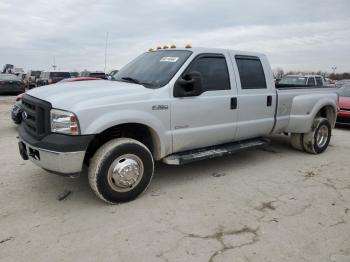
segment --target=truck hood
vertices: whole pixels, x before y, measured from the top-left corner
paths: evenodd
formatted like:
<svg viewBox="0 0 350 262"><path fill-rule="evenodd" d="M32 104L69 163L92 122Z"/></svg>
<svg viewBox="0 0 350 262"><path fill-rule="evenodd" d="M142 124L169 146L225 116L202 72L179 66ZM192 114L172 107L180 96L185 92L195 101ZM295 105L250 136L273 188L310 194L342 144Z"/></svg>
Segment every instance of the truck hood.
<svg viewBox="0 0 350 262"><path fill-rule="evenodd" d="M119 101L127 102L129 100L134 100L142 97L145 99L145 95L150 94L152 90L140 85L126 82L102 80L92 80L88 81L84 81L52 84L40 87L28 91L27 94L52 103L52 107L60 109L70 110L80 105L88 106L90 105L96 106L111 102L115 103Z"/></svg>

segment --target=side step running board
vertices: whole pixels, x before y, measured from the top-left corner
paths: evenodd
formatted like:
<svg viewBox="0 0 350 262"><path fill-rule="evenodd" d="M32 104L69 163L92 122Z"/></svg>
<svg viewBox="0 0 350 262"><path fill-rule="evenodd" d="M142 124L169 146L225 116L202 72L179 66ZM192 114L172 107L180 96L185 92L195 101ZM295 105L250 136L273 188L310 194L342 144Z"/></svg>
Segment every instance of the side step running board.
<svg viewBox="0 0 350 262"><path fill-rule="evenodd" d="M170 165L179 165L201 160L206 159L218 157L231 154L235 152L246 148L250 148L265 145L269 143L269 140L265 138L260 138L256 139L252 139L236 142L203 148L187 151L176 153L168 156L163 159L163 162Z"/></svg>

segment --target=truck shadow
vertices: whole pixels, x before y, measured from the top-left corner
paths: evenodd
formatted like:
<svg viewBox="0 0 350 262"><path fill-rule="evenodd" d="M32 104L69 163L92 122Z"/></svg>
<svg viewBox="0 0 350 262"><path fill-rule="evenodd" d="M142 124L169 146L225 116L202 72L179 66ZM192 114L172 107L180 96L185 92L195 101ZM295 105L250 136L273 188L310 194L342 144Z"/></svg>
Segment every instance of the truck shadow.
<svg viewBox="0 0 350 262"><path fill-rule="evenodd" d="M215 177L215 174L232 173L236 171L251 167L255 162L259 163L262 161L267 161L276 157L276 155L280 155L292 153L298 154L302 153L290 148L289 137L282 135L277 135L271 138L271 143L267 146L247 149L236 152L230 155L200 161L178 166L174 165L167 165L161 162L157 162L155 168L155 172L153 180L153 184L168 182L170 187L172 182L186 183L190 179L202 179L202 177Z"/></svg>
<svg viewBox="0 0 350 262"><path fill-rule="evenodd" d="M264 147L247 149L235 153L231 155L190 163L185 165L177 166L167 165L161 162L156 162L155 167L155 171L152 183L146 192L139 199L163 192L171 191L184 185L191 181L210 179L219 179L220 176L234 175L242 170L251 168L251 166L265 161L274 161L278 157L286 156L289 154L303 154L289 147L289 140L287 136L280 135L272 137L270 145ZM50 191L57 195L54 199L58 201L58 196L67 191L72 192L62 202L70 199L85 204L95 205L99 206L104 204L102 201L98 200L90 188L87 177L87 168L85 168L80 177L72 179L61 177L55 175L45 174L39 179L40 183L39 187L45 188L46 192Z"/></svg>

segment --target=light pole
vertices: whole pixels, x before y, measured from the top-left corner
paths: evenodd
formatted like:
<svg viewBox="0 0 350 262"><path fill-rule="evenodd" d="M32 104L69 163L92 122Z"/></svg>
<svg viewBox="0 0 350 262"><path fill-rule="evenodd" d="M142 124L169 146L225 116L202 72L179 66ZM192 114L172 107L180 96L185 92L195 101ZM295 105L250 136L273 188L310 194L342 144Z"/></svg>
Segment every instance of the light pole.
<svg viewBox="0 0 350 262"><path fill-rule="evenodd" d="M105 62L104 69L104 73L106 73L107 58L107 49L108 37L109 33L107 32L106 31L106 35L105 48Z"/></svg>
<svg viewBox="0 0 350 262"><path fill-rule="evenodd" d="M54 72L56 70L57 66L55 62L55 55L53 58L53 63L52 68L53 66Z"/></svg>
<svg viewBox="0 0 350 262"><path fill-rule="evenodd" d="M333 73L334 75L337 68L336 66L332 66Z"/></svg>

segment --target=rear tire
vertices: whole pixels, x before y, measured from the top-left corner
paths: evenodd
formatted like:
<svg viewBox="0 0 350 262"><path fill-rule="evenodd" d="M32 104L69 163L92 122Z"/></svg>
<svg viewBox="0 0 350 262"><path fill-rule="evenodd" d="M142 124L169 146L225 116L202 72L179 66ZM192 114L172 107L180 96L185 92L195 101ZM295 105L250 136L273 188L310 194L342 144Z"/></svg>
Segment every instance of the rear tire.
<svg viewBox="0 0 350 262"><path fill-rule="evenodd" d="M89 183L91 188L98 197L105 202L113 204L121 202L126 202L135 199L146 190L152 180L154 169L154 163L152 155L148 148L137 140L126 138L118 138L110 141L100 147L91 159L88 173Z"/></svg>
<svg viewBox="0 0 350 262"><path fill-rule="evenodd" d="M331 132L332 130L330 122L325 118L316 118L313 123L312 128L310 132L303 135L303 146L305 151L312 154L319 154L325 151L327 148L329 144L331 137Z"/></svg>

